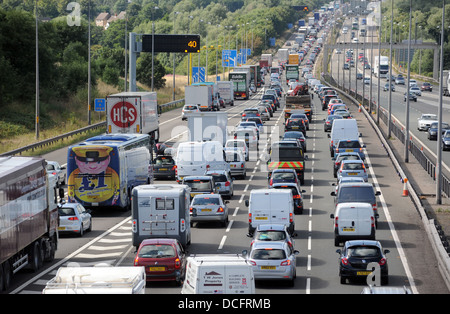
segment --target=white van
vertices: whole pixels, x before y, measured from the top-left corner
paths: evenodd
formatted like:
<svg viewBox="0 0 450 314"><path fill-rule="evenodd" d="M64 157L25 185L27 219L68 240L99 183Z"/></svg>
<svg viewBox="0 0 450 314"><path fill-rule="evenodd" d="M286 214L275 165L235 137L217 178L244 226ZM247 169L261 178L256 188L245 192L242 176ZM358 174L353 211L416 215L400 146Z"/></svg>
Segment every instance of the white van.
<svg viewBox="0 0 450 314"><path fill-rule="evenodd" d="M144 294L146 283L146 276L144 267L138 267L134 266L130 267L126 266L115 267L104 264L98 264L98 265L87 267L74 266L60 267L57 272L54 278L47 282L46 287L43 289L42 294Z"/></svg>
<svg viewBox="0 0 450 314"><path fill-rule="evenodd" d="M151 184L137 186L132 191L132 239L133 245L137 250L143 239L156 238L175 238L182 244L184 248L191 243L190 214L189 206L190 204L190 189L187 185L173 184Z"/></svg>
<svg viewBox="0 0 450 314"><path fill-rule="evenodd" d="M255 294L255 282L252 265L245 259L241 256L228 254L208 255L200 255L190 256L187 258L185 278L181 292L183 294Z"/></svg>
<svg viewBox="0 0 450 314"><path fill-rule="evenodd" d="M358 130L358 127L356 119L334 119L331 132L328 136L330 137L330 153L331 157L334 157L335 148L337 143L341 140L358 140L361 135Z"/></svg>
<svg viewBox="0 0 450 314"><path fill-rule="evenodd" d="M294 216L294 211L293 196L290 189L255 189L251 191L249 200L244 201L249 210L249 235L253 234L258 225L263 224L282 224L286 226L291 234L294 234L295 227Z"/></svg>
<svg viewBox="0 0 450 314"><path fill-rule="evenodd" d="M181 142L178 147L175 160L177 167L177 181L179 182L186 176L204 175L208 170L230 170L230 165L226 162L225 153L222 144L217 141L207 141L203 142L197 141Z"/></svg>
<svg viewBox="0 0 450 314"><path fill-rule="evenodd" d="M361 239L375 240L375 232L376 232L374 212L371 205L367 203L341 203L336 206L335 214L330 214L330 218L334 221L333 225L335 240L335 246L339 246L340 243L348 240Z"/></svg>

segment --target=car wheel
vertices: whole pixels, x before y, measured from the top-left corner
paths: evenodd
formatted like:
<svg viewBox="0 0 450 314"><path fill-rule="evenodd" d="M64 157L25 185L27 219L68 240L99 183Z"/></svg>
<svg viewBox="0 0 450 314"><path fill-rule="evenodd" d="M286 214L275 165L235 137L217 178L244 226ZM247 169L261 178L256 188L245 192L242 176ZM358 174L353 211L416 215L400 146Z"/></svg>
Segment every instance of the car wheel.
<svg viewBox="0 0 450 314"><path fill-rule="evenodd" d="M342 276L340 278L340 283L342 284L346 284L346 278Z"/></svg>

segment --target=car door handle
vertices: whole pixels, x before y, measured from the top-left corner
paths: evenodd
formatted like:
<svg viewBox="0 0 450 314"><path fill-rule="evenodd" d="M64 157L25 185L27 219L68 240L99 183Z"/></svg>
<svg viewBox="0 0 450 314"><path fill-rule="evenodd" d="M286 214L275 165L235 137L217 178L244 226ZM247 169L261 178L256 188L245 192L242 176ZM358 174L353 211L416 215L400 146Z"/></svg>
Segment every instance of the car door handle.
<svg viewBox="0 0 450 314"><path fill-rule="evenodd" d="M352 221L352 227L354 227L355 223L356 222Z"/></svg>

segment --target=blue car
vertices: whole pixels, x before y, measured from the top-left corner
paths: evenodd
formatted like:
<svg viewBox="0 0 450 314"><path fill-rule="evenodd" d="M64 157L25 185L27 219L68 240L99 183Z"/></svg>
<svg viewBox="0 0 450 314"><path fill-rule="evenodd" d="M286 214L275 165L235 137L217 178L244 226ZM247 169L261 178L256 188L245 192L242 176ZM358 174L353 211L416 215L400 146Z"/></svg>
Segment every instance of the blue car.
<svg viewBox="0 0 450 314"><path fill-rule="evenodd" d="M354 140L340 140L337 144L336 146L335 155L340 153L349 152L355 152L359 154L362 160L365 160L365 154L363 150L366 146L364 143L362 146L358 139Z"/></svg>

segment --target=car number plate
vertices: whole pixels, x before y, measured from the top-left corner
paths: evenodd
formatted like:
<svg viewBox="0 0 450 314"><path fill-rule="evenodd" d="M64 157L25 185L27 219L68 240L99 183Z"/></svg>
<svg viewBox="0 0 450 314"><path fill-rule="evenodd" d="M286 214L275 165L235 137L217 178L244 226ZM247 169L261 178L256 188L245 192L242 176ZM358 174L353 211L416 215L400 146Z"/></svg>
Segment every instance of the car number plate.
<svg viewBox="0 0 450 314"><path fill-rule="evenodd" d="M261 216L259 217L255 217L255 220L265 220L269 219L265 216Z"/></svg>
<svg viewBox="0 0 450 314"><path fill-rule="evenodd" d="M213 210L210 208L205 208L200 211L204 212L210 212Z"/></svg>
<svg viewBox="0 0 450 314"><path fill-rule="evenodd" d="M346 149L345 152L353 152L353 149Z"/></svg>
<svg viewBox="0 0 450 314"><path fill-rule="evenodd" d="M371 274L373 272L369 271L358 271L356 274L359 276L366 276Z"/></svg>
<svg viewBox="0 0 450 314"><path fill-rule="evenodd" d="M167 168L161 168L158 170L162 171L166 171L169 169Z"/></svg>
<svg viewBox="0 0 450 314"><path fill-rule="evenodd" d="M65 230L67 228L65 227L58 227L58 230Z"/></svg>
<svg viewBox="0 0 450 314"><path fill-rule="evenodd" d="M276 266L261 266L261 270L275 270L276 268Z"/></svg>
<svg viewBox="0 0 450 314"><path fill-rule="evenodd" d="M293 126L292 129L298 129L300 127L296 126Z"/></svg>
<svg viewBox="0 0 450 314"><path fill-rule="evenodd" d="M232 164L230 166L231 168L235 168L237 166Z"/></svg>
<svg viewBox="0 0 450 314"><path fill-rule="evenodd" d="M344 227L343 226L342 231L350 232L354 232L355 230L355 228L352 228Z"/></svg>
<svg viewBox="0 0 450 314"><path fill-rule="evenodd" d="M149 266L148 269L150 271L165 271L166 269L165 267L157 266L159 267L155 266Z"/></svg>
<svg viewBox="0 0 450 314"><path fill-rule="evenodd" d="M358 175L358 173L354 172L349 172L348 175Z"/></svg>

